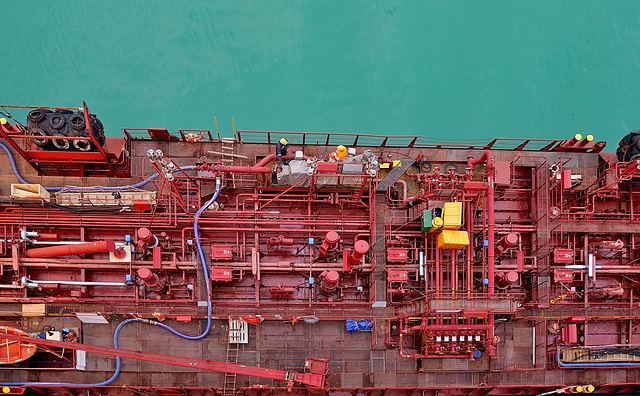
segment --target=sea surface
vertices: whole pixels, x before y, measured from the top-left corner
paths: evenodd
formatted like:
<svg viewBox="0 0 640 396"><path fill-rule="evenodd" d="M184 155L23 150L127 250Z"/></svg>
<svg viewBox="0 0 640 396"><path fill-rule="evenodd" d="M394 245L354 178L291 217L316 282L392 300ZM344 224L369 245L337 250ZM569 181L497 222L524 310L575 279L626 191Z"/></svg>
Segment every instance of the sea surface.
<svg viewBox="0 0 640 396"><path fill-rule="evenodd" d="M214 116L224 136L231 136L233 116L238 130L317 131L423 136L460 140L511 137L534 139L564 139L579 133L607 141L609 150L615 150L621 136L640 127L640 0L434 1L331 1L213 1L191 0L118 1L3 1L1 26L0 105L81 106L83 101L101 118L110 136L119 136L122 128L165 127L174 132L181 128L215 129ZM24 121L25 111L10 111Z"/></svg>

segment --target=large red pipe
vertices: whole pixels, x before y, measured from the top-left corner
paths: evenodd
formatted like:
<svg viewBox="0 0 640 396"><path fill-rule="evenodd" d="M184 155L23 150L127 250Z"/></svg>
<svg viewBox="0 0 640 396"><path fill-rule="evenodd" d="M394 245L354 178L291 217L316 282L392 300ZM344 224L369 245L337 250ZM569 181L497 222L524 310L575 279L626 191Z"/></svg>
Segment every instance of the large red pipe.
<svg viewBox="0 0 640 396"><path fill-rule="evenodd" d="M114 252L116 247L114 240L104 240L100 241L78 244L62 245L40 248L29 249L26 252L27 257L34 258L43 258L65 256L85 254L107 252Z"/></svg>
<svg viewBox="0 0 640 396"><path fill-rule="evenodd" d="M273 172L272 168L265 166L276 159L276 155L272 153L263 158L261 161L252 166L225 166L218 164L203 164L200 168L200 170L207 171L220 172L243 173L264 174L268 174ZM295 154L290 154L281 157L284 160L291 160L295 159ZM305 161L311 157L303 156Z"/></svg>

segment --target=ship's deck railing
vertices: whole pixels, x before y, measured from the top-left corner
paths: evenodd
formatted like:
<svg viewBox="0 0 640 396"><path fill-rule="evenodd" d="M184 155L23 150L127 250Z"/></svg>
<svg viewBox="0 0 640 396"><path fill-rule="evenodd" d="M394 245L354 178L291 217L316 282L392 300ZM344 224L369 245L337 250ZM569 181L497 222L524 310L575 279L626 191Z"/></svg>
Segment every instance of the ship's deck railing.
<svg viewBox="0 0 640 396"><path fill-rule="evenodd" d="M259 131L237 131L237 137L244 144L275 144L283 137L287 139L290 144L300 145L340 145L368 147L424 148L445 149L485 150L489 149L519 151L551 151L565 140L499 138L491 140L471 139L461 140L441 139L418 136L391 136L359 134L317 132L281 132Z"/></svg>

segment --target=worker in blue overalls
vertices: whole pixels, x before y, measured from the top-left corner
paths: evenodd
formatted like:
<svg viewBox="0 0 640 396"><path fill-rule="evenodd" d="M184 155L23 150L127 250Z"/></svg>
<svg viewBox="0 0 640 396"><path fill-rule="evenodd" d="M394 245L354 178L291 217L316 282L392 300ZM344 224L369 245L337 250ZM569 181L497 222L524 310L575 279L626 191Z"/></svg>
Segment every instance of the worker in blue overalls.
<svg viewBox="0 0 640 396"><path fill-rule="evenodd" d="M281 158L287 154L289 148L287 139L283 138L281 138L276 147L276 153L278 162L286 165L290 162L288 161L283 161Z"/></svg>

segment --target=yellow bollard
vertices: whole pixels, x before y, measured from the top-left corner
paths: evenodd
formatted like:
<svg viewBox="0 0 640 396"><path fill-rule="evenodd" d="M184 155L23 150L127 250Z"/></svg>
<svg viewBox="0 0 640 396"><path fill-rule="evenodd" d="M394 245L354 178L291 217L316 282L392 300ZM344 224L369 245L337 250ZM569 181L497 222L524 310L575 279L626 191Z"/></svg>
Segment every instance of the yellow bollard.
<svg viewBox="0 0 640 396"><path fill-rule="evenodd" d="M233 131L234 135L233 135L235 140L237 140L237 136L235 126L234 117L232 117L232 121Z"/></svg>

